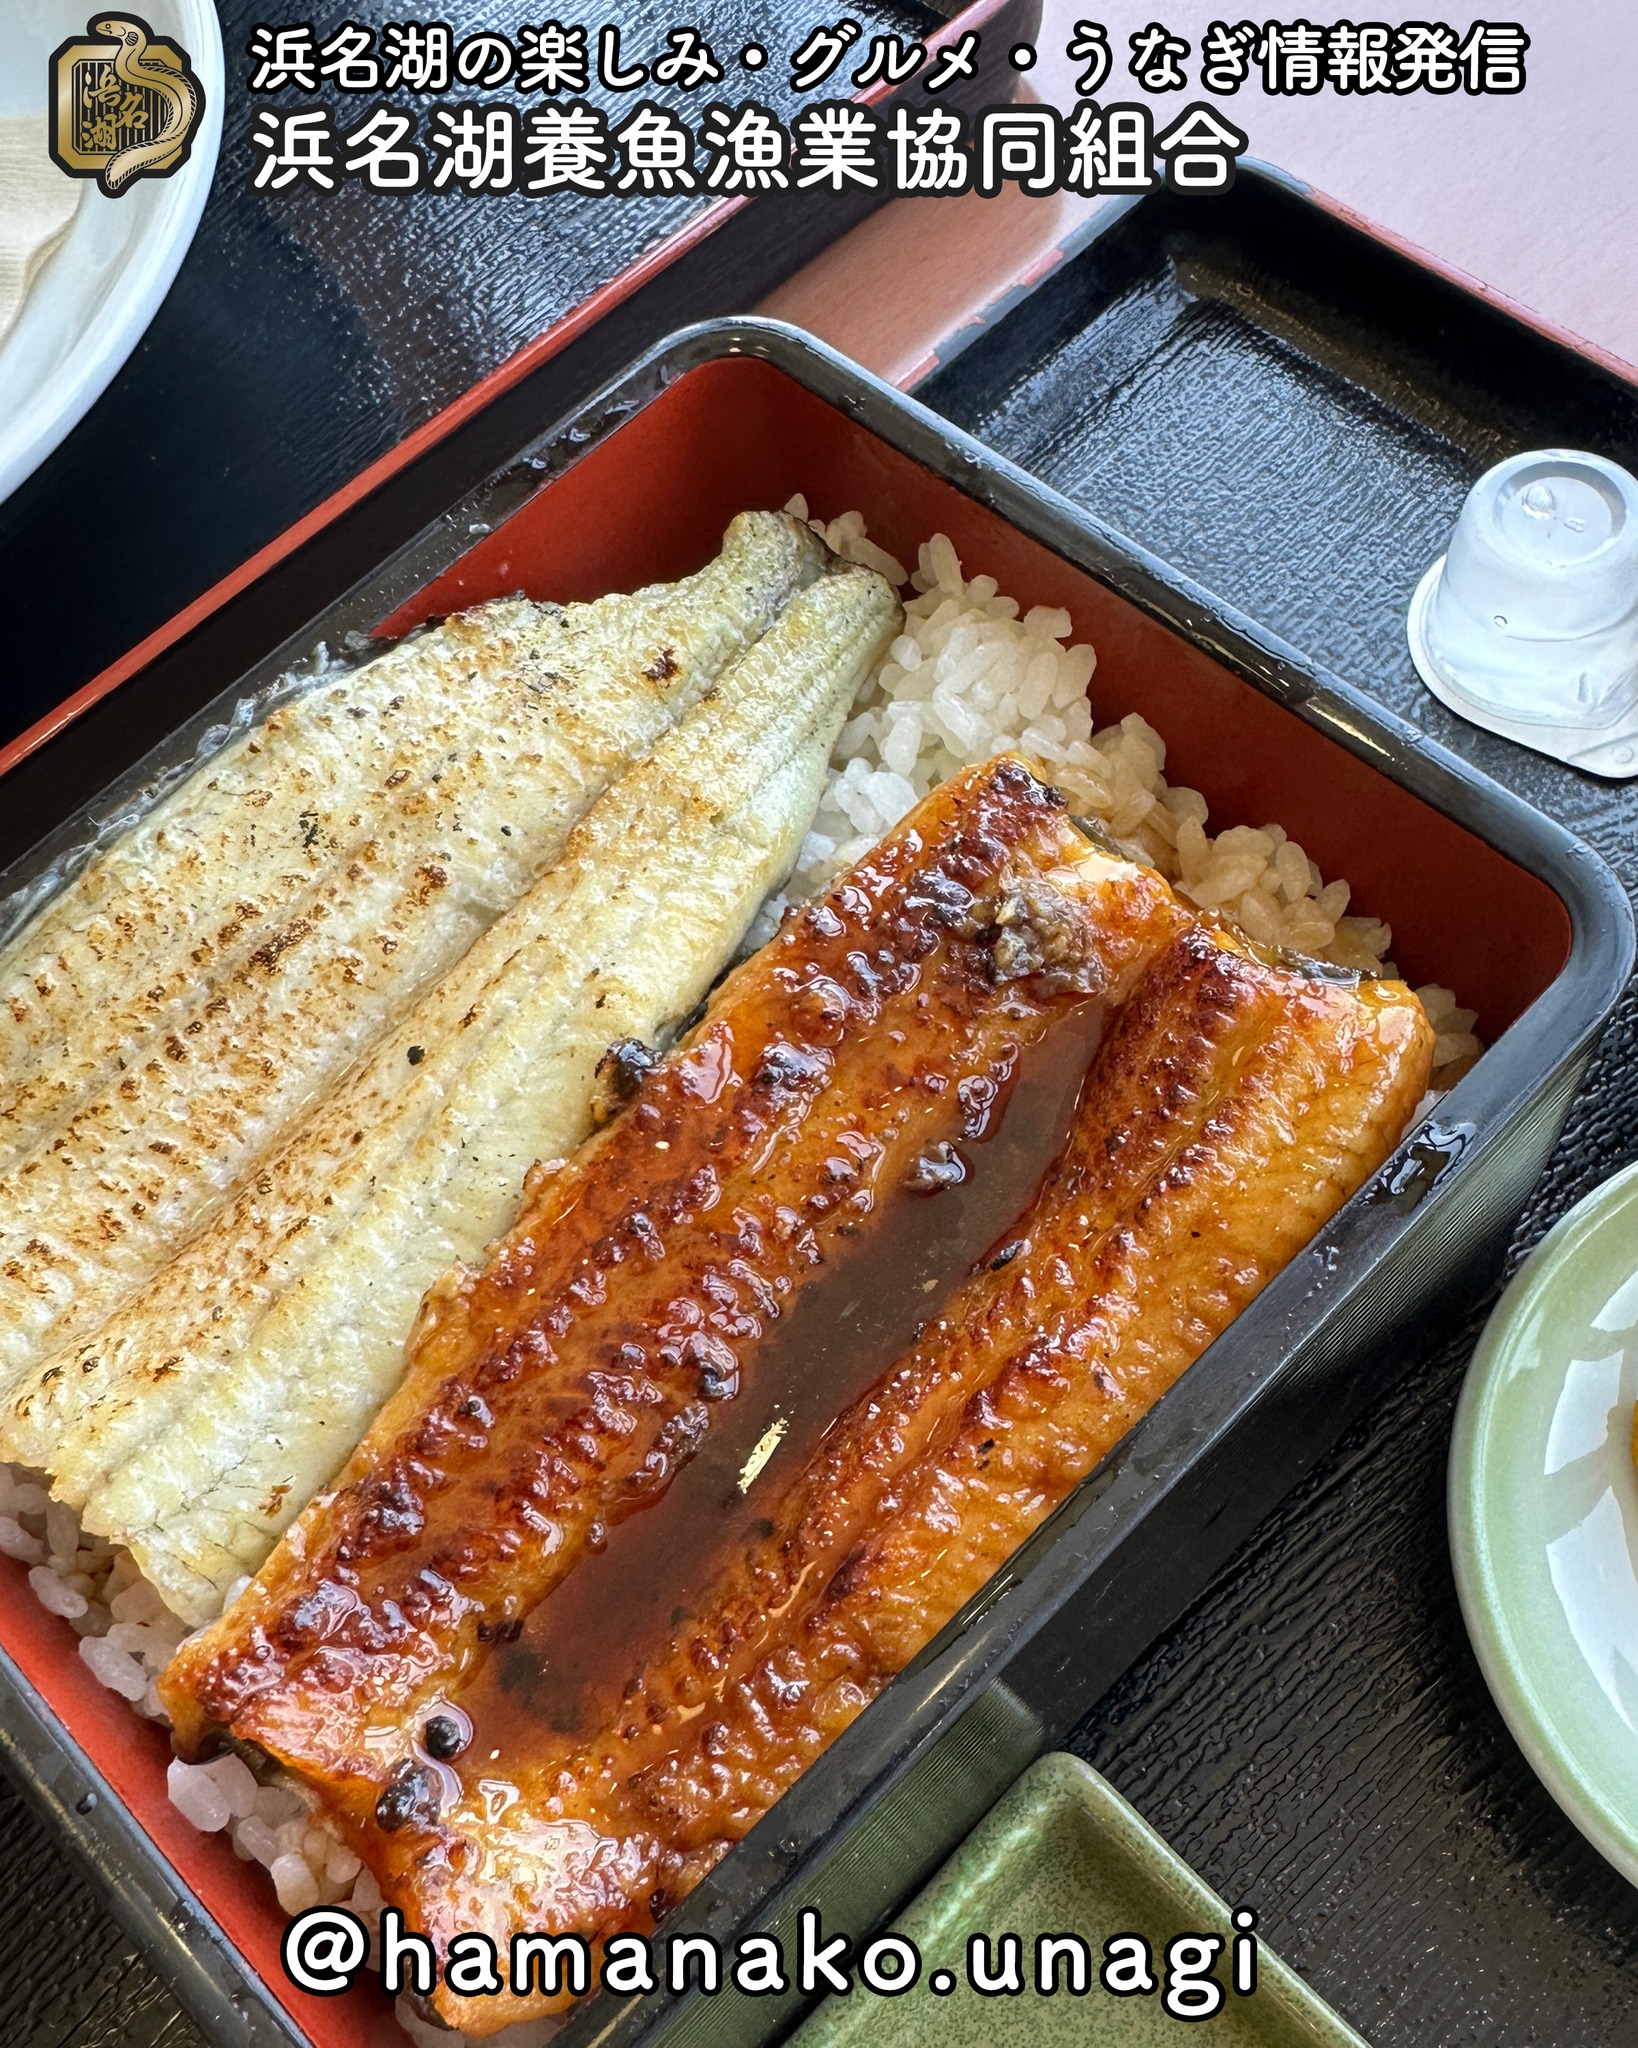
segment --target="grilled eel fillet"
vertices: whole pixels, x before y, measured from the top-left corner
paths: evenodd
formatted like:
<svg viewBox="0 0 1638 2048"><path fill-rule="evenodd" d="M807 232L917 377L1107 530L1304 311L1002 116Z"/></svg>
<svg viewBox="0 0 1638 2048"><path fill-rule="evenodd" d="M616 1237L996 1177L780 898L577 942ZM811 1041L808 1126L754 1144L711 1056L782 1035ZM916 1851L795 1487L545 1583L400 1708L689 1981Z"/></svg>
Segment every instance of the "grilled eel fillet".
<svg viewBox="0 0 1638 2048"><path fill-rule="evenodd" d="M518 1221L481 1270L457 1269L428 1296L401 1384L329 1494L314 1500L223 1620L190 1643L166 1673L166 1702L184 1751L223 1725L343 1793L361 1827L414 1748L430 1703L458 1691L502 1636L622 1520L662 1494L733 1402L762 1342L847 1253L875 1208L971 1105L1003 1088L1025 1049L1074 1007L1118 999L1183 916L1158 876L1094 852L1022 764L1004 757L937 789L894 834L724 983L698 1030L643 1081L634 1101L567 1164L533 1184Z"/></svg>
<svg viewBox="0 0 1638 2048"><path fill-rule="evenodd" d="M1249 960L1176 908L1170 926L1147 925L1146 968L1093 1060L1070 1142L1003 1247L962 1285L904 1358L841 1417L792 1476L768 1465L763 1518L659 1644L615 1648L573 1727L531 1710L526 1639L484 1661L441 1659L423 1637L392 1645L376 1619L366 1641L338 1594L336 1543L361 1535L360 1501L337 1530L315 1509L311 1544L280 1584L275 1567L218 1629L185 1648L163 1685L186 1744L215 1722L265 1745L314 1783L395 1904L438 1941L474 1928L504 1944L517 1927L606 1935L652 1927L966 1600L1390 1152L1427 1081L1432 1036L1409 991L1394 983L1345 989ZM439 2011L469 2031L488 2032L547 2003L439 1995ZM473 1760L435 1761L422 1743L392 1744L431 1711L460 1717ZM431 1682L364 1701L358 1683L373 1656L414 1653ZM486 1604L490 1638L509 1644L517 1616L538 1598L538 1574L511 1607ZM395 1764L383 1797L363 1755L363 1720ZM403 1480L382 1442L373 1473L377 1489ZM339 1699L357 1727L350 1759L332 1708ZM398 1451L431 1449L428 1432ZM443 1566L412 1539L412 1556Z"/></svg>
<svg viewBox="0 0 1638 2048"><path fill-rule="evenodd" d="M713 681L828 558L813 534L781 514L737 518L716 561L684 583L562 608L512 599L480 607L409 640L346 678L313 686L211 760L60 890L0 958L0 1393L51 1353L83 1337L174 1253L302 1114L559 856L574 821Z"/></svg>
<svg viewBox="0 0 1638 2048"><path fill-rule="evenodd" d="M730 957L761 900L786 874L814 812L831 748L861 682L902 618L892 589L874 572L839 564L801 592L642 761L613 784L572 831L560 861L483 936L241 1195L90 1341L51 1363L13 1405L0 1436L7 1455L44 1465L91 1529L126 1545L176 1613L198 1626L219 1614L228 1585L260 1567L280 1532L345 1460L396 1381L421 1295L456 1260L474 1258L513 1221L531 1163L568 1152L591 1130L594 1069L613 1040L653 1040L695 1007Z"/></svg>
<svg viewBox="0 0 1638 2048"><path fill-rule="evenodd" d="M1427 1084L1433 1036L1413 995L1399 983L1342 987L1262 965L1194 923L1156 961L1095 1055L1070 1142L998 1253L970 1276L914 1347L839 1423L766 1509L766 1532L731 1557L658 1653L610 1664L575 1736L526 1723L498 1765L520 1794L494 1827L462 1772L462 1799L440 1815L433 1839L380 1838L396 1904L437 1938L480 1923L608 1933L651 1928L969 1599L1390 1153ZM491 1663L460 1698L480 1737L527 1692L499 1685ZM479 2032L530 2010L507 1999L460 2022Z"/></svg>
<svg viewBox="0 0 1638 2048"><path fill-rule="evenodd" d="M1346 989L1259 965L1196 924L1161 955L1095 1056L1071 1141L1005 1246L963 1285L912 1351L848 1413L767 1509L766 1533L731 1557L657 1655L610 1663L584 1729L571 1736L518 1718L525 1687L501 1685L493 1662L460 1697L480 1743L508 1711L516 1733L501 1762L481 1763L429 1830L376 1840L393 1901L440 1942L461 1927L574 1931L650 1930L1006 1560L1390 1152L1427 1083L1433 1036L1410 992L1396 983ZM543 2008L545 2001L455 2001L442 1994L441 2012L477 2033ZM472 1781L499 1771L520 1795L493 1824Z"/></svg>
<svg viewBox="0 0 1638 2048"><path fill-rule="evenodd" d="M554 1793L544 1744L529 1759L538 1815L581 1812L601 1829L652 1845L654 1883L669 1897L685 1891L999 1567L1393 1150L1428 1082L1433 1034L1413 994L1399 982L1341 986L1262 965L1197 924L1162 953L1095 1057L1071 1141L999 1255L970 1278L901 1363L849 1412L770 1512L773 1528L731 1561L695 1607L699 1616L640 1669L610 1669L597 1739L577 1744L574 1795ZM468 1694L475 1714L484 1713L489 1671Z"/></svg>

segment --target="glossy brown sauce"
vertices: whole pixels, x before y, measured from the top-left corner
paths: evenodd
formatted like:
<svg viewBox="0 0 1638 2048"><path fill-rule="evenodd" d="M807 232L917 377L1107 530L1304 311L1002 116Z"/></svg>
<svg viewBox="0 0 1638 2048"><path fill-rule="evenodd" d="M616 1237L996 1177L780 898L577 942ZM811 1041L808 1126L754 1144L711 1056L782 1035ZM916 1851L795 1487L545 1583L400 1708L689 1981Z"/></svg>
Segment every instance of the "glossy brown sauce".
<svg viewBox="0 0 1638 2048"><path fill-rule="evenodd" d="M920 1153L926 1170L880 1193L874 1211L760 1346L733 1399L719 1403L700 1448L657 1500L620 1520L528 1616L514 1640L497 1642L484 1669L459 1697L471 1733L458 1768L489 1776L492 1750L513 1754L522 1723L569 1735L597 1724L631 1672L660 1653L698 1595L733 1552L767 1532L770 1507L802 1469L835 1419L891 1368L975 1263L1005 1254L1008 1229L1026 1211L1069 1135L1088 1066L1103 1034L1107 1005L1091 1000L1072 1006L1016 1062L1007 1084L990 1098L950 1094L947 1121Z"/></svg>

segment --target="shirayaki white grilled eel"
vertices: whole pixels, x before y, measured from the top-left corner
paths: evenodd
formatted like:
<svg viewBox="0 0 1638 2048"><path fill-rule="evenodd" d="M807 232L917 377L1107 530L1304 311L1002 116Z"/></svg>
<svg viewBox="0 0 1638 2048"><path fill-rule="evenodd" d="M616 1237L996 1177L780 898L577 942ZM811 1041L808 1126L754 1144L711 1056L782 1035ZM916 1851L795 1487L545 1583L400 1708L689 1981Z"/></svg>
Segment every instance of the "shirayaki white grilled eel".
<svg viewBox="0 0 1638 2048"><path fill-rule="evenodd" d="M548 873L484 934L224 1211L88 1341L53 1358L9 1404L0 1441L6 1455L44 1466L90 1529L125 1544L176 1613L198 1625L219 1613L226 1588L260 1566L280 1531L346 1458L397 1379L421 1295L456 1260L474 1257L513 1220L528 1169L571 1150L591 1130L594 1069L613 1040L652 1041L693 1009L732 954L761 900L788 870L815 808L830 750L859 686L902 616L891 588L873 572L837 563L796 595L644 758L592 804Z"/></svg>
<svg viewBox="0 0 1638 2048"><path fill-rule="evenodd" d="M1391 1151L1427 1082L1432 1032L1402 984L1339 986L1258 962L1182 911L1158 877L1070 845L1027 778L1005 762L945 789L726 984L698 1033L642 1084L633 1104L532 1198L489 1264L438 1289L399 1390L329 1495L315 1502L222 1622L186 1644L161 1683L184 1754L222 1729L283 1759L307 1781L412 1924L434 1935L540 1929L604 1936L650 1929L960 1606ZM894 1227L886 1191L952 1155L929 1137L1019 1067L1019 1046L1090 1010L1103 1027L1068 1138L1037 1193L873 1385L804 1428L801 1346L779 1346L831 1270L829 1313L849 1314L848 1243ZM671 1510L767 1371L784 1366L795 1420L760 1443L700 1536ZM490 2032L542 2003L437 1994L438 2011L467 2031ZM650 1527L680 1553L645 1606L640 1563Z"/></svg>
<svg viewBox="0 0 1638 2048"><path fill-rule="evenodd" d="M312 687L210 761L67 885L0 955L0 1394L16 1385L49 1354L84 1337L167 1260L340 1075L556 861L576 820L767 627L789 596L818 575L828 556L811 531L778 514L737 518L717 559L684 583L562 608L512 599L483 606L418 635L348 676Z"/></svg>

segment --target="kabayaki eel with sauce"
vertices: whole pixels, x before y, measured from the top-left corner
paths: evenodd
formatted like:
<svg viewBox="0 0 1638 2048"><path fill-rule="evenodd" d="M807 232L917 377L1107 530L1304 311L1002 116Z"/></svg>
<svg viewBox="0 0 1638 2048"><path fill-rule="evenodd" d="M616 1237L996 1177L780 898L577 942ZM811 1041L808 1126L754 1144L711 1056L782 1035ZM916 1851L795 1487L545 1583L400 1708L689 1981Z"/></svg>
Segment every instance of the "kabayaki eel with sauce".
<svg viewBox="0 0 1638 2048"><path fill-rule="evenodd" d="M162 1685L183 1754L231 1737L281 1760L309 1786L409 1923L443 1945L458 1931L582 1933L648 1932L988 1578L1393 1150L1428 1082L1433 1033L1402 983L1325 979L1264 958L1184 908L1158 874L1097 850L1023 764L1005 755L953 778L721 985L699 1025L662 1061L616 1055L630 1098L572 1159L536 1170L517 1224L480 1266L457 1268L427 1296L401 1385L330 1490L315 1499L229 1613L183 1648ZM459 1997L440 1987L434 2009L467 2032L491 2032L554 2001Z"/></svg>

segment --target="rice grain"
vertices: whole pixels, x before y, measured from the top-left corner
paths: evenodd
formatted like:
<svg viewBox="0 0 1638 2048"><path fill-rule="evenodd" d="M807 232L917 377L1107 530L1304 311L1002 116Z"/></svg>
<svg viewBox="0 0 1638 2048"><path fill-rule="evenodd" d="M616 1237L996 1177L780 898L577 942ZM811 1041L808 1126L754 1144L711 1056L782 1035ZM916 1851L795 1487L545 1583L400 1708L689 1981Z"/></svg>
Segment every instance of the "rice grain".
<svg viewBox="0 0 1638 2048"><path fill-rule="evenodd" d="M1219 914L1255 941L1366 974L1397 976L1386 922L1350 911L1351 888L1344 879L1327 880L1304 848L1275 823L1208 833L1209 807L1200 791L1166 781L1166 740L1136 712L1096 729L1087 690L1097 664L1091 645L1070 642L1073 621L1062 607L1035 606L1026 613L985 574L967 578L950 538L938 533L920 546L904 628L869 677L837 742L819 810L785 892L767 907L746 944L767 938L788 901L809 899L860 858L935 785L959 769L1008 748L1066 795L1074 814L1100 824L1126 855L1155 867L1195 908ZM1448 1089L1482 1051L1473 1011L1459 1008L1453 991L1432 984L1416 991L1437 1031L1434 1087ZM809 521L835 551L903 578L899 565L868 541L863 516L852 510L832 521ZM798 495L784 509L808 519L807 501Z"/></svg>

